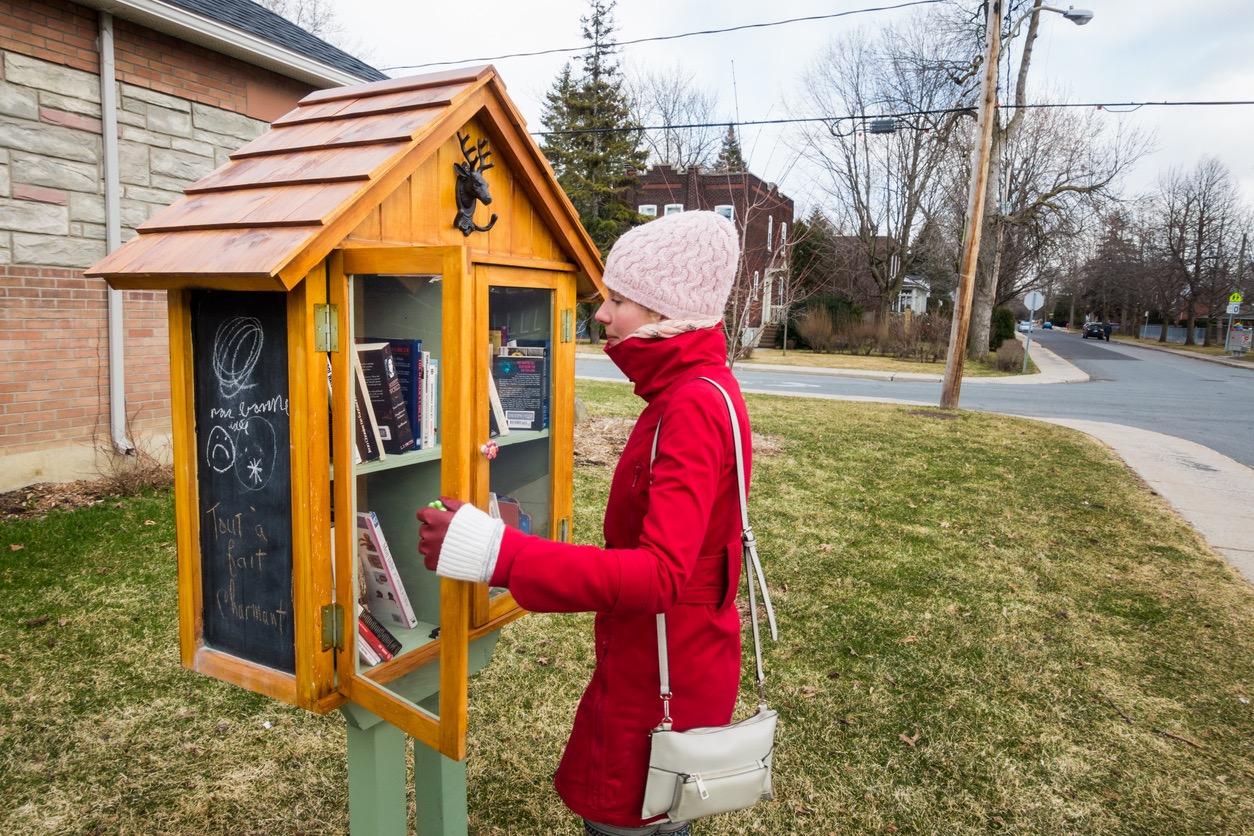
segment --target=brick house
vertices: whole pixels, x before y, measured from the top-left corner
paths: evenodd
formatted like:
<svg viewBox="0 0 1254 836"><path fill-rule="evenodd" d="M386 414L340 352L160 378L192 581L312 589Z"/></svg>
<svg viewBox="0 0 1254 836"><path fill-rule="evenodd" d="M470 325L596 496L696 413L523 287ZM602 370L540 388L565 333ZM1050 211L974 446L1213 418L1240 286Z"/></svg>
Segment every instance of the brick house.
<svg viewBox="0 0 1254 836"><path fill-rule="evenodd" d="M0 348L0 492L35 482L94 477L99 471L102 455L134 445L160 455L169 433L167 330L164 292L109 292L102 280L83 278L82 270L135 234L134 229L158 209L179 197L184 186L224 163L229 155L312 90L384 78L383 74L248 0L0 0Z"/></svg>
<svg viewBox="0 0 1254 836"><path fill-rule="evenodd" d="M747 330L747 344L770 340L770 331L783 315L782 301L787 289L790 250L788 229L793 225L794 202L775 186L748 172L724 172L705 170L697 166L680 169L658 164L641 174L635 187L628 192L626 200L643 216L652 217L690 210L710 210L720 212L734 221L740 234L743 254L727 315Z"/></svg>

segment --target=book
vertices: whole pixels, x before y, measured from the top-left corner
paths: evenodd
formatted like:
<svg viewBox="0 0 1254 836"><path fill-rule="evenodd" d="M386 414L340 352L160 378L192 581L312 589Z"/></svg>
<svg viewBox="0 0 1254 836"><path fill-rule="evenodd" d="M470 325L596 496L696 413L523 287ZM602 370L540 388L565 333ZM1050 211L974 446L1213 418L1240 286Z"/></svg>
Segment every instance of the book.
<svg viewBox="0 0 1254 836"><path fill-rule="evenodd" d="M331 437L334 431L331 429L334 425L333 406L334 401L333 384L333 377L332 362L328 355L327 360L328 407L328 412L329 426L328 437ZM362 452L360 444L355 444L353 449L354 463L357 464L362 462Z"/></svg>
<svg viewBox="0 0 1254 836"><path fill-rule="evenodd" d="M355 346L357 358L376 420L383 448L389 454L400 454L416 448L413 432L389 344L385 342L361 343Z"/></svg>
<svg viewBox="0 0 1254 836"><path fill-rule="evenodd" d="M387 661L393 658L394 654L389 652L376 635L359 619L357 627L360 643L366 644L380 660Z"/></svg>
<svg viewBox="0 0 1254 836"><path fill-rule="evenodd" d="M521 338L510 342L511 356L533 356L546 358L544 385L544 406L543 427L550 427L550 411L551 376L552 366L548 361L551 351L551 341L542 339L527 339Z"/></svg>
<svg viewBox="0 0 1254 836"><path fill-rule="evenodd" d="M416 627L417 620L398 570L383 533L376 514L372 511L357 513L358 541L358 554L365 580L364 587L367 593L367 608L381 621L394 623L406 628Z"/></svg>
<svg viewBox="0 0 1254 836"><path fill-rule="evenodd" d="M525 533L531 534L531 515L525 512L517 499L508 496L496 495L494 499L498 516L505 524ZM489 500L491 505L494 500Z"/></svg>
<svg viewBox="0 0 1254 836"><path fill-rule="evenodd" d="M547 357L504 357L498 356L493 358L492 375L495 380L505 416L506 425L511 429L528 430L540 430L547 427L547 394L545 390Z"/></svg>
<svg viewBox="0 0 1254 836"><path fill-rule="evenodd" d="M358 640L356 644L360 661L369 666L378 665L383 661L365 640Z"/></svg>
<svg viewBox="0 0 1254 836"><path fill-rule="evenodd" d="M430 357L424 373L426 380L426 394L427 413L429 418L430 432L429 439L431 448L438 444L439 421L439 360Z"/></svg>
<svg viewBox="0 0 1254 836"><path fill-rule="evenodd" d="M402 644L391 631L371 613L366 608L359 613L359 619L364 625L380 642L389 653L394 655L400 651Z"/></svg>
<svg viewBox="0 0 1254 836"><path fill-rule="evenodd" d="M419 339L401 338L378 338L366 337L365 343L387 342L391 351L394 365L409 418L416 448L422 448L418 426L421 402L421 354L423 341Z"/></svg>
<svg viewBox="0 0 1254 836"><path fill-rule="evenodd" d="M380 460L386 457L379 434L377 422L367 391L366 383L355 351L353 365L355 379L354 392L355 409L354 414L355 434L358 457L361 462Z"/></svg>
<svg viewBox="0 0 1254 836"><path fill-rule="evenodd" d="M509 427L506 421L503 407L501 402L494 375L490 374L487 376L489 405L489 437L496 437L509 434ZM489 361L491 362L493 346L489 343Z"/></svg>

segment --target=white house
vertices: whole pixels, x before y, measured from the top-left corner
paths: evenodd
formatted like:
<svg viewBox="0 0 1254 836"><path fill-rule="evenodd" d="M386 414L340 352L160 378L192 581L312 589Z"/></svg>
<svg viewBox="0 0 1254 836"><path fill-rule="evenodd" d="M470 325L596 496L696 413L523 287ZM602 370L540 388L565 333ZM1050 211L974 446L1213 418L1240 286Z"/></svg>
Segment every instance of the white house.
<svg viewBox="0 0 1254 836"><path fill-rule="evenodd" d="M930 283L922 277L913 275L908 275L904 277L901 290L892 310L897 313L904 313L907 309L917 316L927 313L927 304L930 297Z"/></svg>

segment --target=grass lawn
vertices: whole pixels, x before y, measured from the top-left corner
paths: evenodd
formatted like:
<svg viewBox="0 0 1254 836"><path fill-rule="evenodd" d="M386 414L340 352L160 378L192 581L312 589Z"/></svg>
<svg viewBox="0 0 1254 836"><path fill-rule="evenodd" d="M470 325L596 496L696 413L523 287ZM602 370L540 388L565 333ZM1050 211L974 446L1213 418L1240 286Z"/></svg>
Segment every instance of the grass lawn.
<svg viewBox="0 0 1254 836"><path fill-rule="evenodd" d="M759 348L754 350L752 357L737 361L750 366L757 364L786 365L807 368L844 369L874 371L922 373L943 376L945 369L944 362L931 363L898 359L891 357L844 354L827 354L795 349L785 353L780 349ZM1001 371L991 362L968 359L964 366L964 377L1010 376L1019 373ZM602 346L579 343L576 352L584 354L603 354ZM1029 374L1040 371L1029 357Z"/></svg>
<svg viewBox="0 0 1254 836"><path fill-rule="evenodd" d="M1222 341L1218 345L1206 346L1197 345L1189 346L1177 343L1161 343L1156 339L1145 339L1128 335L1112 335L1114 340L1143 345L1162 347L1176 350L1246 361L1254 361L1254 354L1248 353L1244 355L1230 356L1226 354Z"/></svg>
<svg viewBox="0 0 1254 836"><path fill-rule="evenodd" d="M982 414L751 396L753 424L779 451L756 458L753 517L780 615L781 642L768 648L768 687L782 718L776 755L778 799L752 812L699 824L698 833L1237 833L1254 831L1254 593L1104 449L1065 429ZM0 788L2 833L343 833L346 829L344 730L339 717L316 717L178 669L171 498L160 494L0 524ZM590 616L533 616L507 627L493 663L471 683L470 814L474 834L579 833L549 781L593 657ZM576 470L576 538L595 542L610 471L582 464ZM581 382L577 387L595 417L632 417L640 408L626 386Z"/></svg>

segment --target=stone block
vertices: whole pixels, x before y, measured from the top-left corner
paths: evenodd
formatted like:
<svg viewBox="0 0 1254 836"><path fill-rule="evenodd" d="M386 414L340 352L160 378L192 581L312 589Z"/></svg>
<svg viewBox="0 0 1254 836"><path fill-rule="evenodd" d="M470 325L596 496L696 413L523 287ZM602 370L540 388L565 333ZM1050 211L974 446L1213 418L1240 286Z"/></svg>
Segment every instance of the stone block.
<svg viewBox="0 0 1254 836"><path fill-rule="evenodd" d="M121 231L120 240L124 243L138 236L138 234L135 229L131 228L123 227Z"/></svg>
<svg viewBox="0 0 1254 836"><path fill-rule="evenodd" d="M96 240L106 240L107 230L105 224L87 223L80 224L83 237L90 238Z"/></svg>
<svg viewBox="0 0 1254 836"><path fill-rule="evenodd" d="M99 103L47 91L40 91L39 96L39 102L42 106L99 118L102 114L101 107Z"/></svg>
<svg viewBox="0 0 1254 836"><path fill-rule="evenodd" d="M169 148L171 144L170 137L127 125L121 125L119 129L119 136L123 139L144 144L155 148Z"/></svg>
<svg viewBox="0 0 1254 836"><path fill-rule="evenodd" d="M153 105L149 105L147 112L147 128L151 131L182 137L186 137L190 135L192 127L192 122L189 114Z"/></svg>
<svg viewBox="0 0 1254 836"><path fill-rule="evenodd" d="M143 143L122 139L119 143L119 179L123 184L148 185L150 181L149 146Z"/></svg>
<svg viewBox="0 0 1254 836"><path fill-rule="evenodd" d="M195 154L212 159L214 156L215 146L196 140L176 137L171 139L171 146L173 149Z"/></svg>
<svg viewBox="0 0 1254 836"><path fill-rule="evenodd" d="M68 208L64 206L28 200L7 199L0 199L0 229L55 235L65 235L68 230Z"/></svg>
<svg viewBox="0 0 1254 836"><path fill-rule="evenodd" d="M100 195L71 192L69 196L69 216L72 221L83 221L97 223L104 223L106 219L104 197Z"/></svg>
<svg viewBox="0 0 1254 836"><path fill-rule="evenodd" d="M265 123L239 114L193 102L192 107L193 120L196 128L248 140L254 138L263 132L267 127Z"/></svg>
<svg viewBox="0 0 1254 836"><path fill-rule="evenodd" d="M121 96L135 99L167 109L187 113L191 111L190 102L186 100L127 83L121 82L120 87Z"/></svg>
<svg viewBox="0 0 1254 836"><path fill-rule="evenodd" d="M123 197L121 201L121 221L124 226L134 228L140 225L159 210L163 206L145 203L134 199Z"/></svg>
<svg viewBox="0 0 1254 836"><path fill-rule="evenodd" d="M189 182L198 180L214 168L212 161L200 156L178 151L154 148L150 152L150 163L152 175L160 174Z"/></svg>
<svg viewBox="0 0 1254 836"><path fill-rule="evenodd" d="M83 132L52 125L16 120L0 117L0 147L30 152L43 155L92 164L99 163L101 151L100 136L85 136Z"/></svg>
<svg viewBox="0 0 1254 836"><path fill-rule="evenodd" d="M10 167L7 165L0 165L0 197L6 197L10 195L11 188Z"/></svg>
<svg viewBox="0 0 1254 836"><path fill-rule="evenodd" d="M36 93L6 82L0 82L0 114L25 119L38 119L38 98Z"/></svg>
<svg viewBox="0 0 1254 836"><path fill-rule="evenodd" d="M6 52L4 57L5 79L11 83L94 102L100 102L100 80L95 74L81 71L13 52Z"/></svg>
<svg viewBox="0 0 1254 836"><path fill-rule="evenodd" d="M31 234L16 232L13 235L13 258L18 264L66 267L88 267L100 259L105 255L105 241L82 238L73 238L64 234L58 235Z"/></svg>
<svg viewBox="0 0 1254 836"><path fill-rule="evenodd" d="M130 185L123 187L123 197L160 205L167 205L182 197L181 191L169 191Z"/></svg>
<svg viewBox="0 0 1254 836"><path fill-rule="evenodd" d="M185 188L190 185L187 181L179 179L156 174L153 174L150 180L150 186L154 189L159 189L175 193L181 196L184 192Z"/></svg>
<svg viewBox="0 0 1254 836"><path fill-rule="evenodd" d="M146 116L143 114L134 113L120 109L116 110L116 116L118 124L140 128L144 128L147 123Z"/></svg>
<svg viewBox="0 0 1254 836"><path fill-rule="evenodd" d="M230 161L230 150L223 148L215 148L215 162L217 167L225 166Z"/></svg>
<svg viewBox="0 0 1254 836"><path fill-rule="evenodd" d="M13 153L11 163L13 180L17 182L81 192L96 193L102 188L101 174L97 165L73 162L67 160L22 153Z"/></svg>
<svg viewBox="0 0 1254 836"><path fill-rule="evenodd" d="M59 205L68 206L70 193L63 190L41 186L16 183L11 186L13 199L27 200Z"/></svg>
<svg viewBox="0 0 1254 836"><path fill-rule="evenodd" d="M40 120L46 124L57 125L98 135L103 133L102 123L100 119L72 112L41 106L39 112Z"/></svg>
<svg viewBox="0 0 1254 836"><path fill-rule="evenodd" d="M119 110L146 116L148 107L147 103L137 99L122 96L119 100Z"/></svg>

